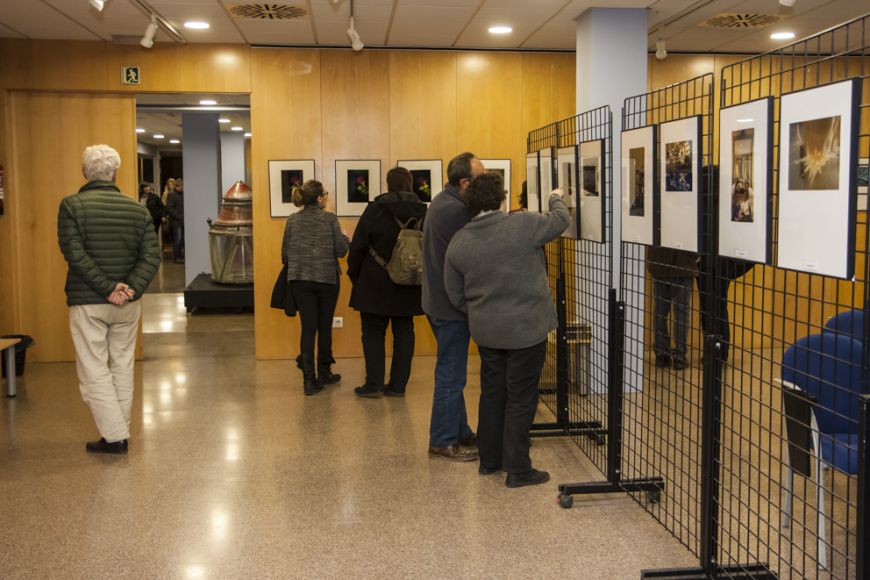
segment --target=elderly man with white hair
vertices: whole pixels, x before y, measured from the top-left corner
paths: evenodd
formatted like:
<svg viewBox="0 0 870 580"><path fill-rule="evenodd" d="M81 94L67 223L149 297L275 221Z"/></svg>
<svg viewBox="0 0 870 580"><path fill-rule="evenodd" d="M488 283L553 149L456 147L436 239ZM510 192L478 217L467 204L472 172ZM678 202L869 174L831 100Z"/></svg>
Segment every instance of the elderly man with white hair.
<svg viewBox="0 0 870 580"><path fill-rule="evenodd" d="M77 193L64 198L60 205L58 219L58 240L68 266L65 290L70 311L70 327L76 353L77 372L83 399L89 406L101 436L100 440L86 443L86 451L102 453L127 453L134 382L133 373L135 346L141 309L138 300L156 273L160 260L158 242L149 212L137 202L121 193L114 180L121 161L117 152L106 144L86 147L83 156L83 174L87 182Z"/></svg>

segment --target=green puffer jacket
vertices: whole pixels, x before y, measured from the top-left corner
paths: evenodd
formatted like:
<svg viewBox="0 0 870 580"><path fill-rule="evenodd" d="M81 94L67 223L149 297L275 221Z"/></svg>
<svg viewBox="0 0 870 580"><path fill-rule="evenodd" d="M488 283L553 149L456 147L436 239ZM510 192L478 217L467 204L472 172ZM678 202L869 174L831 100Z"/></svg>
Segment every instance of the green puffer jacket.
<svg viewBox="0 0 870 580"><path fill-rule="evenodd" d="M154 276L160 263L160 252L151 217L147 209L133 200L122 195L115 183L96 181L84 185L78 193L64 198L60 205L58 217L58 238L60 247L69 266L65 288L68 305L106 304L117 283L124 282L135 291L134 300L140 298Z"/></svg>

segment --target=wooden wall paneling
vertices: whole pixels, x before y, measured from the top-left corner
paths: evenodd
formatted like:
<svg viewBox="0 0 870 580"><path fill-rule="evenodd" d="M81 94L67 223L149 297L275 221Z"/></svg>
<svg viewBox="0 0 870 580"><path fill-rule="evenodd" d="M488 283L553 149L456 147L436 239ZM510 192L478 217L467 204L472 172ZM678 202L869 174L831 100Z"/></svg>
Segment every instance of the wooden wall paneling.
<svg viewBox="0 0 870 580"><path fill-rule="evenodd" d="M270 214L268 161L273 160L314 159L316 163L316 177L322 180L321 103L321 64L319 51L306 49L274 49L259 48L251 50L251 70L252 176L254 225L255 295L255 348L257 359L294 358L298 353L299 321L269 307L272 287L281 265L280 251L285 222L285 218L272 218Z"/></svg>
<svg viewBox="0 0 870 580"><path fill-rule="evenodd" d="M14 89L58 90L71 91L102 91L107 89L106 80L106 43L100 42L78 41L0 39L0 87Z"/></svg>
<svg viewBox="0 0 870 580"><path fill-rule="evenodd" d="M190 43L185 45L157 44L151 49L144 49L138 46L108 45L106 57L106 84L109 90L125 92L182 92L205 93L251 93L251 53L253 49L247 45L233 44L222 45ZM140 85L124 85L120 83L122 66L140 66Z"/></svg>
<svg viewBox="0 0 870 580"><path fill-rule="evenodd" d="M13 271L19 331L34 336L37 342L32 351L33 362L73 361L74 354L67 324L68 316L64 291L66 265L57 243L57 209L61 198L76 192L83 182L81 171L81 153L86 146L103 142L117 149L122 158L117 184L131 197L136 196L135 100L131 97L75 94L14 92L11 96L12 128L12 156L10 171L12 192L27 192L27 203L20 203L14 214L13 234L18 240L17 256Z"/></svg>
<svg viewBox="0 0 870 580"><path fill-rule="evenodd" d="M18 196L12 194L9 183L11 164L11 148L8 144L9 139L11 114L8 106L8 95L7 91L0 89L0 163L6 172L5 191L5 214L0 217L0 334L14 333L17 329L14 305L16 303L14 265L17 252L17 237L13 234L14 214L18 209L19 201Z"/></svg>

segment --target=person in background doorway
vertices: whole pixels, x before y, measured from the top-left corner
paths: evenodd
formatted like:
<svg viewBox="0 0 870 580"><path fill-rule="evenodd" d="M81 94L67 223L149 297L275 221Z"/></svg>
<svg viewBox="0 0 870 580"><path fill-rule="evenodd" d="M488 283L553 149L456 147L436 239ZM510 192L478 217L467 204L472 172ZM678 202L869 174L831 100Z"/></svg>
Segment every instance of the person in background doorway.
<svg viewBox="0 0 870 580"><path fill-rule="evenodd" d="M479 347L481 366L481 390L477 439L480 459L479 473L486 475L503 470L507 473L505 485L512 488L545 483L550 478L547 472L533 469L529 454L531 429L537 408L539 379L545 361L548 333L557 327L557 315L550 291L542 248L546 243L559 237L569 224L570 218L561 190L555 189L549 196L549 214L526 213L509 216L502 211L506 193L501 175L489 173L473 178L464 198L474 219L453 237L446 254L445 271L445 287L453 305L467 313L471 335Z"/></svg>
<svg viewBox="0 0 870 580"><path fill-rule="evenodd" d="M168 202L168 198L169 194L174 190L176 180L173 178L168 178L165 184L164 189L162 195L162 201L164 205Z"/></svg>
<svg viewBox="0 0 870 580"><path fill-rule="evenodd" d="M166 205L166 212L169 218L172 235L172 244L173 258L175 263L184 263L185 246L184 245L184 184L182 179L177 179L173 191L169 193Z"/></svg>
<svg viewBox="0 0 870 580"><path fill-rule="evenodd" d="M328 193L319 181L309 180L292 196L300 200L303 209L290 215L286 221L281 253L283 262L287 264L287 279L300 315L302 330L300 340L300 364L303 373L304 395L312 395L322 390L325 385L336 383L341 380L340 375L332 373L331 366L334 362L332 351L332 323L339 292L339 281L341 274L338 259L348 253L349 237L342 231L336 214L326 211ZM317 367L315 375L315 341L317 345Z"/></svg>
<svg viewBox="0 0 870 580"><path fill-rule="evenodd" d="M690 366L687 354L687 343L691 298L693 281L698 271L698 257L694 253L663 247L648 247L646 257L647 267L653 279L654 313L654 346L656 366L663 367L671 366L676 370L681 370ZM671 349L671 338L668 329L668 315L672 311L674 345Z"/></svg>
<svg viewBox="0 0 870 580"><path fill-rule="evenodd" d="M465 203L464 196L472 177L485 173L485 167L474 154L467 152L454 157L447 165L448 184L442 193L434 197L429 207L424 227L422 303L437 341L437 357L435 369L433 403L430 427L429 458L453 461L475 461L478 457L476 436L468 424L464 393L467 377L467 362L470 337L467 315L451 303L444 286L444 258L449 244L455 234L470 221L472 216Z"/></svg>
<svg viewBox="0 0 870 580"><path fill-rule="evenodd" d="M423 315L421 303L421 287L417 285L400 285L393 282L382 263L389 263L398 237L402 227L421 229L427 208L412 191L412 177L410 171L397 166L387 173L387 193L378 196L363 212L352 239L348 255L348 274L353 284L349 305L360 312L363 348L366 370L365 385L355 388L355 394L361 397L404 396L411 369L415 341L413 316ZM392 325L393 351L389 383L385 385L385 338L387 328Z"/></svg>
<svg viewBox="0 0 870 580"><path fill-rule="evenodd" d="M161 200L160 196L155 193L151 185L144 182L140 184L140 203L143 203L150 213L154 226L155 234L159 236L159 231L163 220L166 215L166 208Z"/></svg>
<svg viewBox="0 0 870 580"><path fill-rule="evenodd" d="M134 383L134 355L141 311L139 299L156 273L160 260L160 254L150 215L146 209L121 193L114 180L121 161L117 151L106 145L95 145L85 149L83 157L83 174L87 182L76 194L64 198L60 205L58 217L58 241L68 267L65 289L69 310L70 328L76 355L76 366L82 398L89 406L101 436L100 440L86 443L87 452L127 454Z"/></svg>

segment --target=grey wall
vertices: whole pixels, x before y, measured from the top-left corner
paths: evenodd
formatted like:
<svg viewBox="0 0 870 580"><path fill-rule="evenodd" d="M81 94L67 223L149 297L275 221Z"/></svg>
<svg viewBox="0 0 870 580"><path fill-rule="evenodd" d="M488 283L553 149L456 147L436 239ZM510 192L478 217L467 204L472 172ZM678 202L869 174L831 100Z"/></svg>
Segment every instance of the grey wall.
<svg viewBox="0 0 870 580"><path fill-rule="evenodd" d="M185 199L185 233L186 255L185 274L186 284L190 284L199 273L211 273L211 266L208 245L208 229L207 218L217 218L221 191L221 149L218 118L217 114L188 113L183 115L182 123L183 135L183 163Z"/></svg>
<svg viewBox="0 0 870 580"><path fill-rule="evenodd" d="M226 192L236 181L245 180L245 139L243 133L239 132L225 133L220 134L221 149L222 186L221 192Z"/></svg>

